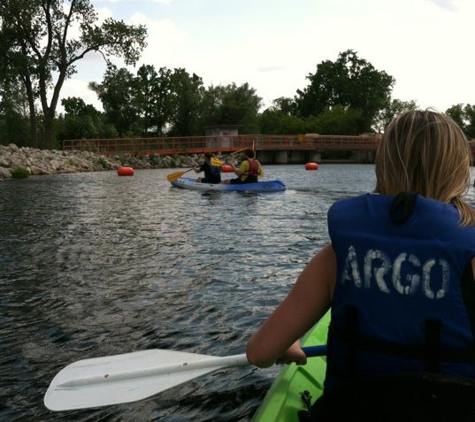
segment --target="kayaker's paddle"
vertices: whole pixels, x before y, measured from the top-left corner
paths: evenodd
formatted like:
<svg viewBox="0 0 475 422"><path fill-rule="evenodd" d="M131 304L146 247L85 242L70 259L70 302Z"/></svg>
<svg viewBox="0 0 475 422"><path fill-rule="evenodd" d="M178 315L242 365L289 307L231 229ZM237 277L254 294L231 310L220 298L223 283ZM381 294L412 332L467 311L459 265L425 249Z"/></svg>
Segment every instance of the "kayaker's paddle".
<svg viewBox="0 0 475 422"><path fill-rule="evenodd" d="M194 169L192 167L191 169L184 171L172 173L168 175L167 176L168 181L171 182L178 180L180 178L186 173Z"/></svg>
<svg viewBox="0 0 475 422"><path fill-rule="evenodd" d="M224 161L221 160L215 157L211 157L210 161L211 165L216 167L220 167L225 164Z"/></svg>
<svg viewBox="0 0 475 422"><path fill-rule="evenodd" d="M213 166L219 167L225 164L225 162L215 157L211 157L210 161ZM234 156L246 150L248 148L244 148L233 152L227 155L231 156Z"/></svg>
<svg viewBox="0 0 475 422"><path fill-rule="evenodd" d="M230 156L234 156L246 150L247 149L249 148L242 148L244 149L237 150L229 154Z"/></svg>
<svg viewBox="0 0 475 422"><path fill-rule="evenodd" d="M81 360L71 364L62 369L53 379L44 397L44 403L49 410L57 411L90 408L142 400L185 382L219 369L248 365L248 361L245 354L221 357L159 349L154 349L124 354ZM303 348L308 357L325 355L327 350L325 345Z"/></svg>

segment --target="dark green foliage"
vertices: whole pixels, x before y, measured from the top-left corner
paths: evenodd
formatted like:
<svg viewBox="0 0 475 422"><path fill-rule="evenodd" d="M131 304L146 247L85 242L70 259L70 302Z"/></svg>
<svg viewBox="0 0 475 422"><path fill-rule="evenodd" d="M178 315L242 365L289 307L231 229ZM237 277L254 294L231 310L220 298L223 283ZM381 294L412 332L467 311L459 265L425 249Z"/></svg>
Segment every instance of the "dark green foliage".
<svg viewBox="0 0 475 422"><path fill-rule="evenodd" d="M0 49L0 80L17 80L22 82L27 97L30 120L31 146L52 149L55 145L55 115L64 81L76 72L76 62L91 52L101 52L106 59L113 56L123 58L126 64L136 64L145 45L146 29L143 25L127 26L121 21L115 21L109 18L99 25L97 13L89 0L76 0L67 2L62 0L47 1L41 0L1 0L0 5ZM79 36L75 39L70 36L76 32L70 29L73 24L79 31ZM35 105L41 103L41 114L37 113ZM42 132L38 131L39 121L42 126Z"/></svg>
<svg viewBox="0 0 475 422"><path fill-rule="evenodd" d="M117 131L113 125L107 122L106 116L98 111L91 105L86 105L82 99L75 97L70 97L62 100L62 104L66 112L65 116L60 116L57 123L58 129L58 138L62 140L66 140L86 138L90 139L99 138L114 138L118 137Z"/></svg>
<svg viewBox="0 0 475 422"><path fill-rule="evenodd" d="M306 76L310 83L306 88L297 91L296 103L299 116L304 118L312 116L318 116L336 106L340 106L347 110L359 111L361 115L358 131L369 132L379 111L385 108L389 102L392 89L395 82L394 78L383 71L378 71L367 61L358 57L355 51L347 50L339 55L338 59L334 63L328 60L318 64L316 73Z"/></svg>
<svg viewBox="0 0 475 422"><path fill-rule="evenodd" d="M26 96L22 85L14 78L0 81L0 144L6 145L13 143L19 146L30 146L30 122L26 112L28 108Z"/></svg>
<svg viewBox="0 0 475 422"><path fill-rule="evenodd" d="M469 104L464 105L462 104L458 104L449 108L446 113L451 116L454 121L461 127L468 139L475 139L475 105L473 106Z"/></svg>
<svg viewBox="0 0 475 422"><path fill-rule="evenodd" d="M329 109L325 109L319 116L312 116L307 119L306 118L305 133L316 133L324 135L361 135L365 130L365 123L362 110L356 109L346 109L343 107L338 105Z"/></svg>
<svg viewBox="0 0 475 422"><path fill-rule="evenodd" d="M202 110L202 119L204 127L211 126L224 126L229 125L238 126L240 134L257 134L262 132L262 128L259 124L258 114L262 99L257 96L255 89L251 88L248 83L238 86L234 83L224 86L212 86L205 90L204 94Z"/></svg>
<svg viewBox="0 0 475 422"><path fill-rule="evenodd" d="M259 122L261 133L265 134L288 135L296 135L308 132L305 123L304 119L292 115L288 115L278 110L272 109L267 109L260 115Z"/></svg>
<svg viewBox="0 0 475 422"><path fill-rule="evenodd" d="M13 179L22 179L27 178L31 175L30 174L28 170L24 168L19 167L17 168L16 168L11 171L11 175Z"/></svg>
<svg viewBox="0 0 475 422"><path fill-rule="evenodd" d="M391 121L397 115L403 112L417 109L417 103L414 101L403 101L396 99L392 99L387 105L384 109L380 110L375 118L374 127L377 132L382 133L384 129Z"/></svg>

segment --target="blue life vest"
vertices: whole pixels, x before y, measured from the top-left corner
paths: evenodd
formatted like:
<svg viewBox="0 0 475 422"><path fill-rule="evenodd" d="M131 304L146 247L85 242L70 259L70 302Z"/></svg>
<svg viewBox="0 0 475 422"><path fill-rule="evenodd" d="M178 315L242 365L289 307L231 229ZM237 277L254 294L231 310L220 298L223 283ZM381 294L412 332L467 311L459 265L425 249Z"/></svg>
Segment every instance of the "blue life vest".
<svg viewBox="0 0 475 422"><path fill-rule="evenodd" d="M415 195L414 209L407 220L397 224L390 217L390 209L395 197L367 194L355 198L338 201L328 211L329 233L337 259L337 278L332 304L332 315L328 338L327 376L324 387L328 391L337 386L345 379L387 373L423 371L441 372L475 378L475 343L466 309L462 297L460 284L465 267L475 255L475 227L460 227L460 216L455 206Z"/></svg>

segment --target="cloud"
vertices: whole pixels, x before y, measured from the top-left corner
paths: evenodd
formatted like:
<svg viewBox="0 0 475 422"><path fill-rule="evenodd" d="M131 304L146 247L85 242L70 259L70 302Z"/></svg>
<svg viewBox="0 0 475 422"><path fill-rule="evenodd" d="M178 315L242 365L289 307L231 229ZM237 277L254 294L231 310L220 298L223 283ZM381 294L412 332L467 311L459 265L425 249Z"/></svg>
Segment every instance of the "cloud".
<svg viewBox="0 0 475 422"><path fill-rule="evenodd" d="M148 28L147 46L137 67L130 70L134 73L141 64L149 64L155 67L182 68L201 77L206 86L248 83L267 104L279 97L293 97L298 89L304 89L308 84L307 75L316 73L316 66L324 60L335 61L340 53L349 49L355 50L360 58L367 60L379 71L385 71L396 79L393 96L404 101L415 100L422 107L434 107L442 111L456 103L475 103L475 90L470 73L469 52L465 41L471 38L472 19L475 14L475 0L360 0L335 0L329 1L301 0L298 11L286 0L272 0L273 8L268 9L269 1L255 0L245 5L239 0L226 0L226 6L220 2L217 12L207 1L197 0L184 9L178 2L159 5L151 0L133 2L123 0L107 8L97 9L102 17L111 15L132 25L143 24ZM106 68L100 56L86 56L77 76L84 80L100 82ZM125 66L119 59L114 59L118 67Z"/></svg>
<svg viewBox="0 0 475 422"><path fill-rule="evenodd" d="M456 0L426 0L442 8L450 11L454 11L458 10L458 8L456 4L457 3Z"/></svg>

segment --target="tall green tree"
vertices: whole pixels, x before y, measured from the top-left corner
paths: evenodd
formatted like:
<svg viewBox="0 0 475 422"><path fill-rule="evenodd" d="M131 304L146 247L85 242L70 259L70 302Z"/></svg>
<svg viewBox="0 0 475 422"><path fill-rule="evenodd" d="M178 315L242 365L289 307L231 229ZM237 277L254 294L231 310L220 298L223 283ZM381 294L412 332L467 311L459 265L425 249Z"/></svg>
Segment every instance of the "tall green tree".
<svg viewBox="0 0 475 422"><path fill-rule="evenodd" d="M271 106L259 114L259 124L261 133L268 134L276 134L289 135L302 134L306 132L305 119L297 116L295 101L289 98L281 97L274 100Z"/></svg>
<svg viewBox="0 0 475 422"><path fill-rule="evenodd" d="M392 99L387 105L387 106L380 110L375 117L373 125L373 129L378 133L382 133L387 125L392 121L395 116L403 112L417 109L418 106L415 100L404 101L397 99Z"/></svg>
<svg viewBox="0 0 475 422"><path fill-rule="evenodd" d="M359 129L362 127L362 119L363 121L362 111L359 109L346 108L340 105L336 105L325 110L317 116L312 116L306 119L305 124L305 133L316 133L324 135L358 135L362 133Z"/></svg>
<svg viewBox="0 0 475 422"><path fill-rule="evenodd" d="M473 105L467 104L464 109L467 122L467 123L464 129L465 129L466 136L470 139L475 139L475 105Z"/></svg>
<svg viewBox="0 0 475 422"><path fill-rule="evenodd" d="M224 86L220 85L207 88L204 94L201 110L204 126L235 125L239 127L239 132L243 134L260 133L259 122L259 109L263 99L256 94L256 90L250 87L248 82L238 86L234 83Z"/></svg>
<svg viewBox="0 0 475 422"><path fill-rule="evenodd" d="M101 83L91 82L88 87L95 92L102 103L103 108L108 120L117 130L120 137L137 136L141 134L141 125L139 117L139 112L135 98L136 94L134 87L134 76L128 69L124 68L117 69L117 66L110 64L107 69L102 82Z"/></svg>
<svg viewBox="0 0 475 422"><path fill-rule="evenodd" d="M50 148L55 147L54 130L54 118L64 81L76 72L76 63L91 52L100 52L108 62L111 56L123 58L126 64L136 64L145 45L146 29L143 25L130 26L121 21L117 21L110 18L99 24L97 14L89 0L1 0L0 5L0 43L1 47L0 62L0 71L17 74L25 88L28 98L31 127L32 146ZM36 100L40 101L44 122L44 136L39 143L36 128L38 116L35 107ZM74 28L80 35L73 39Z"/></svg>
<svg viewBox="0 0 475 422"><path fill-rule="evenodd" d="M171 86L169 96L172 113L169 123L169 136L197 136L201 131L200 117L199 112L203 95L204 89L202 78L195 74L190 75L184 68L178 68L173 70L170 76Z"/></svg>
<svg viewBox="0 0 475 422"><path fill-rule="evenodd" d="M296 101L298 112L301 117L317 116L325 111L335 106L361 111L361 127L356 129L360 132L369 132L379 111L383 109L389 102L393 86L395 82L394 78L383 71L376 70L372 64L358 57L355 51L348 50L339 54L338 59L334 62L327 60L317 65L316 73L306 76L310 83L306 88L297 91Z"/></svg>
<svg viewBox="0 0 475 422"><path fill-rule="evenodd" d="M29 134L28 104L25 92L20 82L14 77L9 80L5 80L0 83L0 144L8 144L13 143L19 146L29 146Z"/></svg>
<svg viewBox="0 0 475 422"><path fill-rule="evenodd" d="M86 104L81 98L75 97L69 97L61 99L61 104L63 105L65 112L64 116L60 115L57 120L58 122L58 133L61 139L66 140L86 138L112 138L119 137L115 127L106 121L106 116L90 104Z"/></svg>
<svg viewBox="0 0 475 422"><path fill-rule="evenodd" d="M468 139L475 139L475 105L466 104L466 105L460 103L452 106L445 112L461 127Z"/></svg>
<svg viewBox="0 0 475 422"><path fill-rule="evenodd" d="M171 93L172 89L172 83L171 79L172 71L165 67L159 68L158 73L152 65L144 65L140 67L134 80L135 101L138 112L142 120L142 132L143 136L163 136L163 132L172 115Z"/></svg>
<svg viewBox="0 0 475 422"><path fill-rule="evenodd" d="M449 108L446 110L446 114L448 114L464 131L467 121L466 123L466 118L464 110L464 105L460 103L459 104L453 105Z"/></svg>

